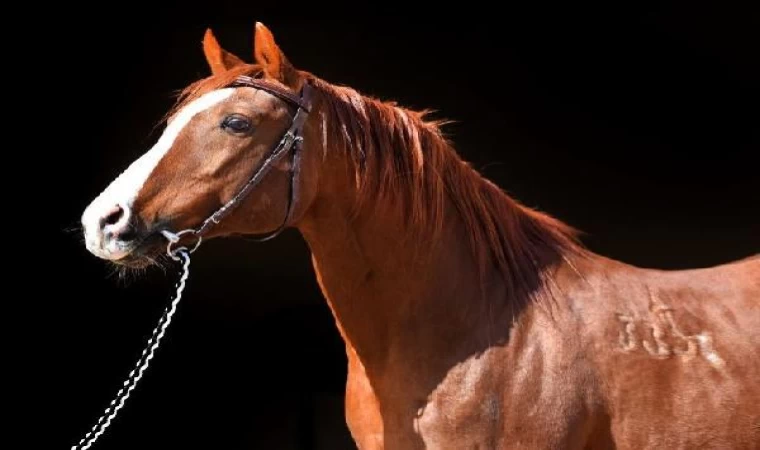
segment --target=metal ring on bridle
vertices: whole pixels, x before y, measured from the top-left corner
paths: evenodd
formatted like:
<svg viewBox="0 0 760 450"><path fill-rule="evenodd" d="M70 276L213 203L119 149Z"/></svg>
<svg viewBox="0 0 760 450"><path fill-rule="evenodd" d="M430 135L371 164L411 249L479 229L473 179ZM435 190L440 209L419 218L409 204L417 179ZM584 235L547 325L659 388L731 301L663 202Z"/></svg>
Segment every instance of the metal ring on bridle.
<svg viewBox="0 0 760 450"><path fill-rule="evenodd" d="M177 233L173 233L167 230L162 230L161 233L166 237L169 242L167 245L167 252L168 256L175 260L180 260L180 258L176 256L176 253L183 249L187 250L191 255L201 244L202 240L202 236L198 235L198 240L193 248L189 249L184 246L172 250L172 246L177 243L178 243L182 235L190 233L196 234L196 231L193 229L187 229L181 231Z"/></svg>

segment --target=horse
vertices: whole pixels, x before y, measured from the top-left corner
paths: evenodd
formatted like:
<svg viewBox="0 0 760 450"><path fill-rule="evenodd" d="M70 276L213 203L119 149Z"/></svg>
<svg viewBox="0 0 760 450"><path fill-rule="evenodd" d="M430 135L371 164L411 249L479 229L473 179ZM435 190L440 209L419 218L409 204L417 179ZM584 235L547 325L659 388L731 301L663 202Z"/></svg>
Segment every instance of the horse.
<svg viewBox="0 0 760 450"><path fill-rule="evenodd" d="M639 267L590 251L575 228L510 196L466 162L441 130L446 121L429 119L431 114L365 95L350 86L336 85L292 64L265 25L255 23L253 59L250 63L221 47L211 29L206 30L201 46L211 74L184 87L165 119L166 127L154 146L130 165L86 207L81 217L86 248L97 257L125 269L162 264L180 248L194 250L201 241L223 236L275 236L285 228L296 229L308 246L319 287L331 311L346 350L345 421L359 449L729 449L759 449L760 440L760 254L707 267L672 270Z"/></svg>

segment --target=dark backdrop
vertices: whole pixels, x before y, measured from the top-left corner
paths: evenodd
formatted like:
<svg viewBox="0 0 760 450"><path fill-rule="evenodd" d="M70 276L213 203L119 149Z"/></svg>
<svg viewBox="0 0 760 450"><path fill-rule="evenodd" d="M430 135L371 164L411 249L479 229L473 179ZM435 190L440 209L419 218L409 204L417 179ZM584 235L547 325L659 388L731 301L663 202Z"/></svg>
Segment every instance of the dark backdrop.
<svg viewBox="0 0 760 450"><path fill-rule="evenodd" d="M205 27L213 27L223 46L250 60L254 21L263 20L293 63L329 80L416 108L433 108L458 122L446 128L463 156L518 199L549 212L587 232L586 244L596 251L635 264L661 268L688 268L722 263L760 252L760 214L758 210L758 48L752 11L746 8L683 5L633 9L474 8L461 10L441 3L426 13L355 3L338 18L319 6L287 5L279 11L238 2L212 2L191 9L187 4L137 6L99 3L97 7L60 6L19 21L32 65L14 68L38 79L29 137L46 152L37 175L54 189L34 207L42 233L47 276L23 281L32 293L53 300L43 314L56 325L39 358L46 364L44 386L56 395L45 416L61 430L56 448L66 448L86 431L114 395L167 302L178 274L152 271L123 283L103 263L86 253L78 235L65 231L76 224L83 209L125 166L149 148L159 133L153 127L172 103L174 92L207 72L200 45ZM345 354L330 314L318 291L304 241L293 231L265 244L228 240L207 242L193 259L189 286L165 341L145 378L96 448L351 449L343 418L342 394L345 380Z"/></svg>

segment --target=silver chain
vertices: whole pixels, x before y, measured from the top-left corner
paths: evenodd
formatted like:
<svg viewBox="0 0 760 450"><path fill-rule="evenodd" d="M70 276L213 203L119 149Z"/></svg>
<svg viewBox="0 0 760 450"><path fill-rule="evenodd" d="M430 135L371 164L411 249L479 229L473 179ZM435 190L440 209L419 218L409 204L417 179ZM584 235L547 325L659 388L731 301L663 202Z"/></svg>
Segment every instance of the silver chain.
<svg viewBox="0 0 760 450"><path fill-rule="evenodd" d="M99 420L93 427L71 450L88 450L104 432L130 395L146 370L170 323L185 286L189 273L190 255L200 246L204 232L214 224L216 224L254 188L281 157L300 144L303 139L299 134L311 107L311 91L308 83L303 87L302 99L294 98L290 95L261 83L249 77L242 77L237 81L242 85L265 90L298 106L298 110L290 127L259 169L237 194L232 199L204 221L198 230L188 229L175 233L162 229L161 234L168 240L167 249L168 256L177 261L182 261L184 271L176 290L176 296L164 313L152 334L135 367ZM191 250L185 247L173 248L184 234L195 234L199 239ZM293 198L296 194L292 190L285 219L281 226L264 241L273 238L283 229L290 217ZM291 175L291 186L293 185L299 159L295 156Z"/></svg>
<svg viewBox="0 0 760 450"><path fill-rule="evenodd" d="M168 327L176 310L177 305L181 298L189 274L190 254L184 246L171 253L172 258L183 261L183 273L176 288L176 296L164 312L153 332L135 367L131 372L116 396L90 431L75 445L70 450L85 450L91 447L110 425L113 419L127 400L146 370Z"/></svg>

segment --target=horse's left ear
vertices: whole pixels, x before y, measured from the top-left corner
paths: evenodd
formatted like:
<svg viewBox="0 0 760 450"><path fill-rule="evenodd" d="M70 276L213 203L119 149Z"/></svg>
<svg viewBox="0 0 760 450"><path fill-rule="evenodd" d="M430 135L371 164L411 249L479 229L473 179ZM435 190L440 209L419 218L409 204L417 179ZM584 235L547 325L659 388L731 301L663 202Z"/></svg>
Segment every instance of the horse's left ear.
<svg viewBox="0 0 760 450"><path fill-rule="evenodd" d="M261 65L264 71L267 75L280 81L287 85L292 86L297 82L298 75L296 70L290 63L276 43L273 35L269 29L258 21L255 26L254 43L254 56L257 63Z"/></svg>
<svg viewBox="0 0 760 450"><path fill-rule="evenodd" d="M239 57L225 50L220 46L211 29L207 29L204 36L203 43L203 48L205 57L213 75L219 74L244 63Z"/></svg>

